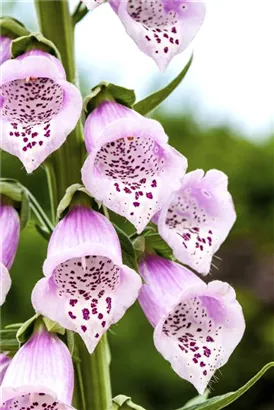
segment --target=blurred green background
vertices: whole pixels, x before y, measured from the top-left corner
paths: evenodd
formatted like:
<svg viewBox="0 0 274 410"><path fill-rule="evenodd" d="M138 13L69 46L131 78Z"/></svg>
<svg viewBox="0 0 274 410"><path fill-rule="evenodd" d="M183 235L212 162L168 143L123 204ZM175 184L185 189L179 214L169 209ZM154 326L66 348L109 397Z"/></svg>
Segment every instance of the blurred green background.
<svg viewBox="0 0 274 410"><path fill-rule="evenodd" d="M258 142L252 142L229 126L200 126L194 112L188 112L187 107L182 107L183 116L172 116L164 111L158 110L155 116L163 125L170 138L170 143L188 158L190 170L201 168L205 170L217 168L229 175L229 188L234 198L238 219L229 237L218 253L218 258L213 263L219 267L214 269L209 279L218 279L227 281L236 289L239 302L242 304L247 324L247 328L243 339L227 364L216 375L219 381L212 384L212 395L222 394L238 388L254 375L265 363L274 359L273 245L273 211L274 199L273 184L274 174L273 161L274 135L266 135ZM109 333L109 340L112 352L111 371L114 395L122 393L132 397L134 401L149 410L171 410L182 406L187 400L196 395L195 388L177 376L153 346L153 331L137 303ZM13 285L1 314L1 326L15 322L26 321L33 313L30 297L33 286L42 274L41 268L46 255L47 242L37 233L33 220L21 234L19 249L11 272ZM31 175L26 174L20 162L15 158L3 152L1 167L1 176L15 178L28 187L49 214L49 206L46 177L42 167ZM274 410L273 370L271 371L243 397L229 407L234 410ZM120 220L125 229L125 221Z"/></svg>

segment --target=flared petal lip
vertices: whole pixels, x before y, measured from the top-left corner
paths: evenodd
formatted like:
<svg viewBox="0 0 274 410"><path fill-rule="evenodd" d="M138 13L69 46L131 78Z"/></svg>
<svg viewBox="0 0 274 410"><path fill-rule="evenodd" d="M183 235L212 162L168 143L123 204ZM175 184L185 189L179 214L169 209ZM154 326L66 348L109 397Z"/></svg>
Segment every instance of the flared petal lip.
<svg viewBox="0 0 274 410"><path fill-rule="evenodd" d="M61 80L65 80L65 76L61 72L59 66L49 59L43 56L34 55L30 55L23 59L17 59L7 60L1 67L0 86L8 82L16 80L23 80L30 77L38 78L39 77L44 77L49 78L56 82Z"/></svg>
<svg viewBox="0 0 274 410"><path fill-rule="evenodd" d="M43 269L44 275L49 278L53 273L56 267L60 264L70 259L80 257L91 255L105 257L111 259L115 265L121 266L122 262L120 255L116 253L111 249L102 244L89 242L83 244L73 248L69 248L61 250L57 253L51 253L44 262Z"/></svg>
<svg viewBox="0 0 274 410"><path fill-rule="evenodd" d="M6 299L6 297L11 287L11 280L10 275L8 270L4 264L0 262L0 281L1 279L0 288L0 305L1 307L4 303Z"/></svg>
<svg viewBox="0 0 274 410"><path fill-rule="evenodd" d="M50 395L53 398L58 400L58 398L55 392L50 389L46 388L42 385L23 385L19 387L5 386L5 378L2 385L0 389L0 404L1 406L7 401L22 395L24 394L35 393L42 393Z"/></svg>

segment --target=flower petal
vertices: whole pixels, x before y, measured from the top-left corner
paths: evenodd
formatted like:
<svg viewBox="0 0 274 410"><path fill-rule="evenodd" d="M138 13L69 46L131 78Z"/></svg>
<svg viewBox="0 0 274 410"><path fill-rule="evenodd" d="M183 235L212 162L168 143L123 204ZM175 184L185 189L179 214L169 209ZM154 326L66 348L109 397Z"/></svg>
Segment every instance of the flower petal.
<svg viewBox="0 0 274 410"><path fill-rule="evenodd" d="M224 365L242 338L245 328L245 323L241 307L236 300L234 291L226 282L214 281L207 284L199 284L188 288L182 293L168 313L158 323L155 329L154 336L155 347L171 364L176 373L193 384L201 395L204 391L215 371Z"/></svg>
<svg viewBox="0 0 274 410"><path fill-rule="evenodd" d="M181 188L175 192L169 201L163 208L159 215L158 222L159 233L172 249L176 258L183 263L188 265L200 273L205 274L209 272L213 255L219 248L226 238L236 219L236 214L231 196L227 189L227 176L220 171L214 170L208 171L205 176L203 170L197 170L186 174Z"/></svg>
<svg viewBox="0 0 274 410"><path fill-rule="evenodd" d="M46 394L52 396L52 398L45 398L47 402L51 400L60 402L64 404L57 403L55 408L59 410L67 408L65 405L70 405L72 399L74 379L73 367L70 354L65 344L55 335L42 330L38 330L26 344L21 347L12 360L7 370L2 383L2 403L8 402L4 406L12 403L14 407L16 403L15 397L24 396L18 399L20 403L31 402L34 396L38 400L37 394L33 396L33 393L40 393L39 396Z"/></svg>
<svg viewBox="0 0 274 410"><path fill-rule="evenodd" d="M1 65L7 60L11 58L11 50L10 50L12 39L8 37L2 36L0 36L0 65Z"/></svg>
<svg viewBox="0 0 274 410"><path fill-rule="evenodd" d="M74 410L71 406L64 404L59 401L53 396L49 394L45 393L37 392L29 392L29 390L25 390L20 393L16 390L14 390L12 399L6 401L1 408L1 410L13 410L30 409L43 410L47 409L54 410Z"/></svg>
<svg viewBox="0 0 274 410"><path fill-rule="evenodd" d="M1 384L7 369L10 363L11 359L4 353L0 353L0 386Z"/></svg>
<svg viewBox="0 0 274 410"><path fill-rule="evenodd" d="M13 263L16 253L19 241L20 225L20 221L19 216L17 212L13 206L2 203L0 205L0 224L1 228L0 233L0 261L4 264L7 269L10 269Z"/></svg>
<svg viewBox="0 0 274 410"><path fill-rule="evenodd" d="M65 80L63 69L57 59L47 57L43 55L28 55L23 59L8 61L2 66L1 99L2 138L1 147L8 152L19 157L28 172L35 170L50 154L61 146L69 133L74 129L80 115L82 103L80 94L77 88Z"/></svg>
<svg viewBox="0 0 274 410"><path fill-rule="evenodd" d="M7 268L0 262L0 306L2 306L6 299L6 297L10 289L11 285L11 280L9 272Z"/></svg>
<svg viewBox="0 0 274 410"><path fill-rule="evenodd" d="M143 52L153 58L161 70L165 69L172 58L177 54L183 51L190 43L203 23L205 15L205 3L192 0L156 0L152 2L149 0L125 0L120 1L118 11L116 2L113 6L125 27L127 32Z"/></svg>

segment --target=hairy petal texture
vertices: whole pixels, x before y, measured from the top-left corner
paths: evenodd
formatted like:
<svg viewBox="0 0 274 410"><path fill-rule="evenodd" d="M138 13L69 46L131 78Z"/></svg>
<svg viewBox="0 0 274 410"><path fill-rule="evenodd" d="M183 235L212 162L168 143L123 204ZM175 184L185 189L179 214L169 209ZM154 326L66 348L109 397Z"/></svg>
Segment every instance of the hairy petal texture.
<svg viewBox="0 0 274 410"><path fill-rule="evenodd" d="M119 1L115 0L110 2L113 9L118 15L128 34L135 42L142 52L153 58L161 70L164 70L175 55L183 51L191 42L200 28L204 20L206 7L204 1L188 0L127 0Z"/></svg>
<svg viewBox="0 0 274 410"><path fill-rule="evenodd" d="M12 39L8 37L2 36L0 36L0 65L1 65L7 60L11 58L11 45Z"/></svg>
<svg viewBox="0 0 274 410"><path fill-rule="evenodd" d="M168 138L160 124L156 121L144 117L130 109L115 102L105 102L89 115L85 128L85 140L89 155L82 169L82 180L86 187L95 198L103 202L108 208L125 217L136 227L138 234L142 231L155 213L159 211L174 191L179 188L187 167L187 159L167 144Z"/></svg>
<svg viewBox="0 0 274 410"><path fill-rule="evenodd" d="M0 96L0 110L2 129L1 148L19 158L29 173L35 170L50 154L61 146L69 133L73 130L80 116L82 105L81 94L75 86L66 81L65 72L59 60L45 52L33 50L13 60L6 61L1 67Z"/></svg>
<svg viewBox="0 0 274 410"><path fill-rule="evenodd" d="M11 361L11 359L4 353L0 353L0 386L2 382L7 369Z"/></svg>
<svg viewBox="0 0 274 410"><path fill-rule="evenodd" d="M124 313L137 299L141 285L141 280L137 273L122 263L120 244L116 233L110 222L102 215L88 208L78 206L74 208L56 227L50 240L47 258L44 265L44 273L46 277L38 282L33 291L32 302L36 311L59 323L66 328L78 332L83 339L90 353L94 350L101 337L112 324L120 320Z"/></svg>
<svg viewBox="0 0 274 410"><path fill-rule="evenodd" d="M194 269L201 274L206 274L209 272L213 255L217 251L228 235L236 219L236 214L231 196L227 189L228 183L228 178L223 172L216 170L210 170L204 175L204 170L196 170L185 175L181 188L176 192L172 196L162 209L158 216L158 228L160 234L173 250L175 256L178 260Z"/></svg>
<svg viewBox="0 0 274 410"><path fill-rule="evenodd" d="M19 241L20 223L19 215L15 209L11 205L7 205L3 203L0 203L0 304L1 306L4 302L7 294L9 290L11 285L11 281L9 271L13 263L16 253Z"/></svg>
<svg viewBox="0 0 274 410"><path fill-rule="evenodd" d="M204 391L215 371L224 365L242 338L245 328L245 323L241 307L236 298L235 292L229 284L219 281L213 281L208 284L205 283L192 272L177 263L169 261L155 255L147 256L140 265L140 272L146 283L142 287L139 298L140 304L148 319L155 328L154 333L154 343L156 348L171 365L175 372L181 377L192 383L201 395Z"/></svg>
<svg viewBox="0 0 274 410"><path fill-rule="evenodd" d="M56 410L66 410L71 408L70 406L72 398L74 382L74 377L72 361L70 354L66 346L55 334L42 330L38 330L25 345L21 347L12 360L5 374L1 387L1 410L24 410L28 408L34 408L38 410L43 410L47 409Z"/></svg>

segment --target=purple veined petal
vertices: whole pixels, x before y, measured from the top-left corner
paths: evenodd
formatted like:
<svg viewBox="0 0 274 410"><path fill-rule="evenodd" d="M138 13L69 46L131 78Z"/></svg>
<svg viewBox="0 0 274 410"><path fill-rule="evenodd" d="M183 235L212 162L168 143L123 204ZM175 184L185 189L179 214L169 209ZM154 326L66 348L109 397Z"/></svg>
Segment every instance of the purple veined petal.
<svg viewBox="0 0 274 410"><path fill-rule="evenodd" d="M6 299L6 297L11 287L11 280L9 272L7 268L0 262L0 306L2 306Z"/></svg>
<svg viewBox="0 0 274 410"><path fill-rule="evenodd" d="M119 119L113 115L112 122L108 113L105 130L97 133L98 128L93 132L92 124L98 119L94 117L85 128L85 138L91 150L89 155L82 169L82 179L85 186L96 199L102 201L108 208L125 217L136 227L138 233L142 232L155 213L159 211L174 191L179 188L187 167L187 159L167 144L168 139L161 125L156 121L145 118L136 113L124 116ZM99 122L101 128L103 122L101 118Z"/></svg>
<svg viewBox="0 0 274 410"><path fill-rule="evenodd" d="M82 0L82 2L86 5L88 9L92 10L106 2L108 1L106 0Z"/></svg>
<svg viewBox="0 0 274 410"><path fill-rule="evenodd" d="M65 344L54 334L41 329L34 333L30 340L20 348L12 360L5 374L1 387L1 410L32 408L39 410L46 408L50 408L53 410L67 410L72 408L70 406L72 398L74 382L74 377L72 361L70 354Z"/></svg>
<svg viewBox="0 0 274 410"><path fill-rule="evenodd" d="M7 369L11 361L11 360L7 355L6 353L0 353L0 386L1 384Z"/></svg>
<svg viewBox="0 0 274 410"><path fill-rule="evenodd" d="M3 63L11 58L11 48L10 50L12 40L11 38L3 36L0 36L0 65L4 64Z"/></svg>
<svg viewBox="0 0 274 410"><path fill-rule="evenodd" d="M173 57L184 50L191 42L200 28L204 20L206 8L204 1L188 0L157 0L153 1L147 0L124 0L119 2L119 8L117 2L111 2L112 8L116 11L128 34L135 42L141 51L154 59L162 72L165 69Z"/></svg>
<svg viewBox="0 0 274 410"><path fill-rule="evenodd" d="M50 154L61 146L69 133L73 130L80 116L82 105L81 94L75 86L66 81L64 70L59 61L45 52L28 53L15 59L5 62L1 67L1 94L0 99L2 131L1 148L19 158L28 172L33 172ZM12 93L15 98L9 98Z"/></svg>
<svg viewBox="0 0 274 410"><path fill-rule="evenodd" d="M155 328L154 333L154 343L156 348L171 365L176 373L193 384L201 395L204 391L215 371L224 365L242 338L245 328L245 323L241 306L236 299L235 291L229 284L219 281L213 281L208 284L205 283L193 273L180 265L156 256L150 256L140 267L140 272L146 282L143 286L139 297L139 301L146 315Z"/></svg>
<svg viewBox="0 0 274 410"><path fill-rule="evenodd" d="M196 170L185 175L181 188L173 194L170 200L165 205L159 214L158 223L159 232L162 237L169 245L173 250L175 256L178 260L194 269L201 274L207 274L210 269L212 258L226 238L236 219L236 215L231 195L227 190L228 180L226 175L220 171L214 170L209 171L204 175L204 170Z"/></svg>
<svg viewBox="0 0 274 410"><path fill-rule="evenodd" d="M141 280L135 271L122 264L120 244L116 233L110 222L102 215L87 208L76 207L58 224L50 241L47 260L44 265L44 272L47 278L41 279L36 285L32 294L32 303L36 311L59 323L66 328L78 332L83 339L90 353L94 350L100 339L110 326L120 320L124 313L137 299L141 285Z"/></svg>

